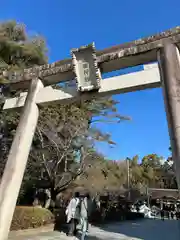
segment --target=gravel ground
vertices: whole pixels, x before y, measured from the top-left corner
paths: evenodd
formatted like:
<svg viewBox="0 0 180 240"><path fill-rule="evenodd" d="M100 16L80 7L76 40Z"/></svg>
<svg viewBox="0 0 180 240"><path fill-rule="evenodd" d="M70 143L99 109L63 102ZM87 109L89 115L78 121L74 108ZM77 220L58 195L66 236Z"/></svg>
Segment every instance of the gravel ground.
<svg viewBox="0 0 180 240"><path fill-rule="evenodd" d="M91 226L89 230L89 235L86 240L170 240L168 239L176 240L180 240L180 221L172 220L168 220L162 221L158 219L154 220L147 219L147 220L124 222L117 223L105 225L101 227L97 227ZM19 235L13 236L13 234L10 235L9 240L56 240L81 239L79 238L71 237L67 237L64 233L54 232L46 232L38 234L28 235L29 234L23 235Z"/></svg>

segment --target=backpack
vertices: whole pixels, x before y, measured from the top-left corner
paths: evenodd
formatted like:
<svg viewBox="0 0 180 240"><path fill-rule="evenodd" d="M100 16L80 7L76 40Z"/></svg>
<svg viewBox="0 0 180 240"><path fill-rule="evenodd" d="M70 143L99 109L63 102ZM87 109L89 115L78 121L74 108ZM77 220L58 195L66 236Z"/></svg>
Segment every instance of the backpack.
<svg viewBox="0 0 180 240"><path fill-rule="evenodd" d="M80 204L81 208L80 211L80 215L84 217L89 218L91 214L89 202L89 200L85 198L83 198L82 200L81 198ZM84 201L87 201L87 205L86 207L86 202Z"/></svg>
<svg viewBox="0 0 180 240"><path fill-rule="evenodd" d="M79 214L80 214L81 210L81 204L82 200L80 199L79 198L79 202L76 207L76 213Z"/></svg>

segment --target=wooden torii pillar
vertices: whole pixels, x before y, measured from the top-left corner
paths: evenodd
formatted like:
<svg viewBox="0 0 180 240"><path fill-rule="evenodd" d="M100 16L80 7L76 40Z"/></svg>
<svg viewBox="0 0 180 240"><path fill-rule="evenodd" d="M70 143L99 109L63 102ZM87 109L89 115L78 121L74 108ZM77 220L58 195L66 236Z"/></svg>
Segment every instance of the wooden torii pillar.
<svg viewBox="0 0 180 240"><path fill-rule="evenodd" d="M76 61L81 60L81 53L79 56L77 50L73 52L73 59L68 59L55 63L24 70L20 75L15 76L15 80L10 79L12 87L21 89L25 89L29 86L28 94L23 94L18 98L10 99L5 102L4 109L8 109L20 107L24 107L16 133L15 137L12 144L3 176L1 181L0 190L0 240L5 240L7 239L13 214L26 165L30 148L37 123L39 114L38 105L57 103L68 103L79 99L83 100L89 98L134 91L157 87L163 86L166 109L168 117L169 128L172 144L173 157L176 163L176 173L178 184L180 184L180 134L180 117L178 116L180 87L179 80L180 73L179 52L175 44L180 44L180 28L178 27L166 32L130 43L117 46L97 52L97 59L94 51L86 59L86 68L84 72L84 80L78 75L83 73L78 72L76 65ZM143 71L107 79L101 81L100 77L100 73L110 72L119 69L158 61L161 75L161 82L156 64L150 67L145 67ZM83 95L74 89L54 90L50 87L44 87L44 85L50 85L67 80L69 81L74 78L79 79L77 88L81 91L84 91ZM88 65L94 63L92 74L87 73ZM91 80L87 80L88 76L93 76ZM7 72L3 74L8 77L9 73Z"/></svg>

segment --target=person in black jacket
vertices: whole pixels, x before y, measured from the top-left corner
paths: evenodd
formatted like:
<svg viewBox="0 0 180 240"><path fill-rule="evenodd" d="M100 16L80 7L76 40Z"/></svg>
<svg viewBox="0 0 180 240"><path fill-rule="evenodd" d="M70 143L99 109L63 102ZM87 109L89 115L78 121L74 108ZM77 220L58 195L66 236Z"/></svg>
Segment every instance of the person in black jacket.
<svg viewBox="0 0 180 240"><path fill-rule="evenodd" d="M164 209L162 208L160 212L161 216L161 220L165 221L164 220Z"/></svg>

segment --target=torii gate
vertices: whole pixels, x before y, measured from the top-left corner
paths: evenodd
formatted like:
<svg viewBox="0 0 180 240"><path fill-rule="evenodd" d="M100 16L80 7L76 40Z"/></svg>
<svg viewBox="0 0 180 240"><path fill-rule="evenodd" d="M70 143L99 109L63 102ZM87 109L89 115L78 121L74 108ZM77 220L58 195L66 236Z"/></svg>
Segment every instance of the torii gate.
<svg viewBox="0 0 180 240"><path fill-rule="evenodd" d="M78 49L72 50L72 59L67 59L54 63L28 69L18 73L3 72L3 76L11 81L11 88L25 90L29 88L28 92L22 93L19 97L6 100L4 106L4 110L23 107L23 111L21 115L18 127L11 148L0 186L0 240L6 240L7 238L20 187L24 173L32 141L38 120L39 112L38 107L44 104L61 103L65 104L70 102L108 95L129 92L162 86L171 141L173 156L176 166L176 175L178 184L180 187L180 115L177 110L180 109L180 57L178 47L180 44L180 27L175 28L157 35L116 46L96 52L93 44ZM150 63L154 63L149 65L144 65L144 70L103 80L101 78L101 73L105 73L120 69ZM77 89L71 88L61 90L53 89L50 85L65 81L69 81L76 78L77 84Z"/></svg>

